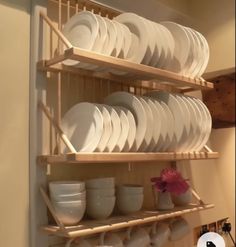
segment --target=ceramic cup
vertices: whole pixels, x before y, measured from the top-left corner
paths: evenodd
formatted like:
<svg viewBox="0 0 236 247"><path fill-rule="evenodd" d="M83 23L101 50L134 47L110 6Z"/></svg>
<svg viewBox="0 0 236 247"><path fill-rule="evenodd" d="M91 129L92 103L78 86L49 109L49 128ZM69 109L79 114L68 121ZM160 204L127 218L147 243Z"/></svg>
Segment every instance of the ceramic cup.
<svg viewBox="0 0 236 247"><path fill-rule="evenodd" d="M120 238L118 234L113 233L109 233L103 232L100 236L100 241L98 246L105 246L120 247L124 247L122 239Z"/></svg>
<svg viewBox="0 0 236 247"><path fill-rule="evenodd" d="M146 230L140 227L136 228L131 227L130 229L129 227L126 234L126 238L124 242L124 246L127 247L132 247L145 246L149 246L151 241L150 242L150 237Z"/></svg>
<svg viewBox="0 0 236 247"><path fill-rule="evenodd" d="M81 238L77 240L72 239L68 240L65 246L66 247L93 247L93 245L89 239L81 239Z"/></svg>
<svg viewBox="0 0 236 247"><path fill-rule="evenodd" d="M175 219L170 223L169 228L170 226L170 241L176 241L182 238L190 232L190 227L187 221L183 218L180 217Z"/></svg>
<svg viewBox="0 0 236 247"><path fill-rule="evenodd" d="M157 247L161 247L165 245L168 241L170 235L170 231L168 223L156 222L152 225L150 233L151 241L151 246Z"/></svg>

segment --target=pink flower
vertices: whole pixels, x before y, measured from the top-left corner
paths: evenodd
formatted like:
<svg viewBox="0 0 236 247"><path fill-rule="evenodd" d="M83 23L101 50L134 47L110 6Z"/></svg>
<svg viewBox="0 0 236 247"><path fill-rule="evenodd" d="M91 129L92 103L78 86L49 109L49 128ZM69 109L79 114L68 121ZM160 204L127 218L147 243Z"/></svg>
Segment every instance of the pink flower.
<svg viewBox="0 0 236 247"><path fill-rule="evenodd" d="M151 182L153 182L155 187L158 191L165 192L169 192L173 193L177 195L184 193L188 190L189 186L185 179L183 179L183 178L180 172L179 172L174 169L170 168L167 168L161 171L160 177L157 177L151 178Z"/></svg>

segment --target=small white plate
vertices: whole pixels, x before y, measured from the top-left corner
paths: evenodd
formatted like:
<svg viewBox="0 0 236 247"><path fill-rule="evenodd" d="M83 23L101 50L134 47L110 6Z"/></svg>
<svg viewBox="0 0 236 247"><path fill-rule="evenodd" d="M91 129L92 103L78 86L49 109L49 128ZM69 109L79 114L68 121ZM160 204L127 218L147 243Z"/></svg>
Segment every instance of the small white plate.
<svg viewBox="0 0 236 247"><path fill-rule="evenodd" d="M110 115L108 111L104 105L100 104L94 104L98 107L102 114L103 118L103 131L102 136L95 150L97 152L103 152L105 149L110 137L112 133L112 128L111 119Z"/></svg>
<svg viewBox="0 0 236 247"><path fill-rule="evenodd" d="M121 127L121 132L119 137L113 150L113 152L121 152L124 148L127 141L130 128L129 123L128 117L127 116L125 112L126 111L121 108L123 107L114 106L113 107L117 113L120 119Z"/></svg>
<svg viewBox="0 0 236 247"><path fill-rule="evenodd" d="M132 94L125 92L115 92L106 97L104 101L104 102L109 105L123 106L124 107L130 110L133 115L135 119L136 125L136 133L135 140L132 147L130 151L136 152L139 148L144 140L147 126L147 118L146 113L141 102L139 101L137 97Z"/></svg>
<svg viewBox="0 0 236 247"><path fill-rule="evenodd" d="M112 131L109 139L104 150L104 152L112 152L114 149L120 136L121 132L121 126L120 119L116 111L113 107L106 105L102 105L109 111L111 119Z"/></svg>
<svg viewBox="0 0 236 247"><path fill-rule="evenodd" d="M79 103L75 105L70 109L66 113L62 119L61 126L63 131L71 142L75 149L79 152L93 152L99 143L103 133L103 118L102 114L98 108L94 104L83 102L84 103ZM64 153L69 151L63 143L62 146L63 153Z"/></svg>
<svg viewBox="0 0 236 247"><path fill-rule="evenodd" d="M93 47L99 30L99 24L97 18L92 12L86 11L82 11L70 18L70 20L65 24L63 29L62 32L64 35L70 42L73 46L88 50L92 50ZM79 65L77 64L81 63L79 61L71 60L66 60L62 63L69 66Z"/></svg>

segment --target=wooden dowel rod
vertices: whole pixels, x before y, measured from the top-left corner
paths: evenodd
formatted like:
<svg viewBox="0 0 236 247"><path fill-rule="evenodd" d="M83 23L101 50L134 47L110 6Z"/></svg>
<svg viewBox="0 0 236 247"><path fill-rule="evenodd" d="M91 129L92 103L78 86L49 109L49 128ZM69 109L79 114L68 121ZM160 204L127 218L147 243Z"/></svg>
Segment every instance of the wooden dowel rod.
<svg viewBox="0 0 236 247"><path fill-rule="evenodd" d="M56 130L59 134L62 140L68 148L72 153L77 153L77 152L61 128L55 120L51 115L47 108L46 107L42 102L39 102L39 107L40 107L51 122Z"/></svg>
<svg viewBox="0 0 236 247"><path fill-rule="evenodd" d="M67 22L70 18L70 0L67 0Z"/></svg>
<svg viewBox="0 0 236 247"><path fill-rule="evenodd" d="M213 152L213 150L212 150L206 145L203 147L209 152Z"/></svg>
<svg viewBox="0 0 236 247"><path fill-rule="evenodd" d="M58 74L57 91L57 122L60 127L61 123L61 100L62 102L61 95L61 77L62 75L60 71ZM58 136L57 141L58 150L58 154L62 153L61 152L61 144L60 139L59 137L61 136Z"/></svg>
<svg viewBox="0 0 236 247"><path fill-rule="evenodd" d="M56 212L47 194L42 187L40 187L40 191L44 201L53 217L57 224L60 228L61 230L66 231L65 227L62 222L61 222L57 216Z"/></svg>
<svg viewBox="0 0 236 247"><path fill-rule="evenodd" d="M193 189L191 188L192 193L195 198L199 201L200 205L204 205L204 203L201 199L197 192Z"/></svg>
<svg viewBox="0 0 236 247"><path fill-rule="evenodd" d="M62 41L67 48L72 48L73 46L71 44L65 37L61 32L61 31L54 27L54 26L51 20L42 12L40 12L40 16L44 19L51 28L58 36Z"/></svg>

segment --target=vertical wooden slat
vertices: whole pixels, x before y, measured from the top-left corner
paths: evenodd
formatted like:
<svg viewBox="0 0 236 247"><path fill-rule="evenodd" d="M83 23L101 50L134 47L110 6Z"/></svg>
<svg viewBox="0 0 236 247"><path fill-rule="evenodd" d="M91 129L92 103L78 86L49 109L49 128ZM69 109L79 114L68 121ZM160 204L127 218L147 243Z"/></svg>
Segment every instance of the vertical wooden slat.
<svg viewBox="0 0 236 247"><path fill-rule="evenodd" d="M61 79L62 75L60 71L58 74L57 89L57 120L59 127L61 124ZM62 153L61 152L61 140L59 135L57 133L57 140L58 154Z"/></svg>
<svg viewBox="0 0 236 247"><path fill-rule="evenodd" d="M78 13L79 9L79 7L78 0L76 0L75 7L75 13Z"/></svg>
<svg viewBox="0 0 236 247"><path fill-rule="evenodd" d="M70 8L71 8L70 4L70 0L67 0L67 22L70 18Z"/></svg>

